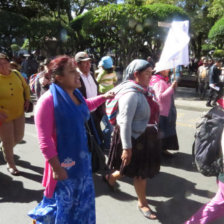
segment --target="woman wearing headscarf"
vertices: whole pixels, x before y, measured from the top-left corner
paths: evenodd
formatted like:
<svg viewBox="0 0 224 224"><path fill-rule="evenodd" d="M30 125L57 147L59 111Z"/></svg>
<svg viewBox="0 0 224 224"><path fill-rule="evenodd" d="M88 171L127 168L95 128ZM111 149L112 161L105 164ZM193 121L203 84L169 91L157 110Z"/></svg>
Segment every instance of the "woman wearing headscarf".
<svg viewBox="0 0 224 224"><path fill-rule="evenodd" d="M88 148L86 130L84 125L90 116L90 111L102 104L110 94L103 95L85 100L78 89L81 85L80 76L76 69L76 65L73 59L67 56L60 56L50 62L49 69L49 73L54 81L50 86L49 90L41 96L37 103L35 113L35 120L40 148L45 159L45 167L43 180L43 184L45 188L43 199L36 208L29 212L29 216L35 220L39 224L53 224L57 223L72 224L76 223L83 224L95 224L95 199L91 165L91 156Z"/></svg>
<svg viewBox="0 0 224 224"><path fill-rule="evenodd" d="M139 210L146 218L153 219L157 218L150 208L146 199L146 178L151 178L158 174L160 167L160 150L157 135L157 129L152 125L148 125L151 114L151 110L146 97L152 97L148 90L149 81L150 81L152 73L152 68L151 64L144 60L139 59L135 59L127 67L125 81L113 89L116 95L115 100L117 99L117 106L118 108L116 116L116 124L114 130L108 161L109 168L115 171L110 174L104 176L104 179L110 188L114 191L115 182L124 175L133 178L134 182L134 186L138 197L138 202L137 206ZM106 103L106 108L110 105ZM110 121L110 114L109 116L108 115Z"/></svg>
<svg viewBox="0 0 224 224"><path fill-rule="evenodd" d="M178 140L176 132L176 108L174 102L174 91L177 86L177 81L175 81L171 84L170 85L168 74L169 76L169 70L165 69L161 64L157 63L155 68L156 72L156 74L152 76L152 78L150 82L150 86L152 87L155 92L156 97L158 101L160 110L159 125L159 129L161 141L161 146L164 154L167 155L171 155L171 154L168 150L178 150L179 148Z"/></svg>

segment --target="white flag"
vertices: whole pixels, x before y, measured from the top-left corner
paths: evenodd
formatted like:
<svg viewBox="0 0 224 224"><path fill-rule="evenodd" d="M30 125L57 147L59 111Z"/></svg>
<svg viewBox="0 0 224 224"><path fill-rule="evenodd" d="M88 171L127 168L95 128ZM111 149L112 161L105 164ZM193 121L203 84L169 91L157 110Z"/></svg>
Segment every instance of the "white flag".
<svg viewBox="0 0 224 224"><path fill-rule="evenodd" d="M189 21L173 21L171 25L162 53L159 61L156 66L155 70L158 72L163 70L170 69L174 68L179 65L185 65L185 66L189 64L189 55L188 44L190 40L190 38L188 34L189 26Z"/></svg>

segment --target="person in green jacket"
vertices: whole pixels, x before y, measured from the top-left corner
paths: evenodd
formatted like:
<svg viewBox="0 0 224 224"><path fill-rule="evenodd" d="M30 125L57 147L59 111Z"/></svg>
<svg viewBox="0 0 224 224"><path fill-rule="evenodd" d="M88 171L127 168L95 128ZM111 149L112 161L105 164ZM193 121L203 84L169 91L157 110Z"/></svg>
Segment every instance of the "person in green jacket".
<svg viewBox="0 0 224 224"><path fill-rule="evenodd" d="M113 61L111 57L109 56L104 56L100 61L98 67L100 68L95 72L97 73L96 80L99 84L99 91L100 93L104 93L108 91L114 87L114 85L117 81L117 76L114 70L113 63Z"/></svg>
<svg viewBox="0 0 224 224"><path fill-rule="evenodd" d="M99 84L99 91L102 95L103 94L112 89L117 81L117 76L114 70L113 61L111 57L109 56L104 56L100 61L98 66L99 68L95 73L96 80ZM103 147L105 150L109 150L110 146L111 138L111 136L113 129L112 125L110 124L108 119L106 115L104 115L102 119L102 121L105 127L103 131Z"/></svg>

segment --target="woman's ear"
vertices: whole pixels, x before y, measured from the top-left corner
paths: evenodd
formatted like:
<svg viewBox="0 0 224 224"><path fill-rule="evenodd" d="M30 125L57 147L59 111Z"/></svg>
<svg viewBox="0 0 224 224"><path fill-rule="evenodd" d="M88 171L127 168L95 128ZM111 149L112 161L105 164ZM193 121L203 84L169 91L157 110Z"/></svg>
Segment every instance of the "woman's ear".
<svg viewBox="0 0 224 224"><path fill-rule="evenodd" d="M55 81L58 83L62 83L63 79L64 78L60 75L55 75Z"/></svg>
<svg viewBox="0 0 224 224"><path fill-rule="evenodd" d="M137 71L136 70L133 74L134 78L134 80L138 79L139 72Z"/></svg>

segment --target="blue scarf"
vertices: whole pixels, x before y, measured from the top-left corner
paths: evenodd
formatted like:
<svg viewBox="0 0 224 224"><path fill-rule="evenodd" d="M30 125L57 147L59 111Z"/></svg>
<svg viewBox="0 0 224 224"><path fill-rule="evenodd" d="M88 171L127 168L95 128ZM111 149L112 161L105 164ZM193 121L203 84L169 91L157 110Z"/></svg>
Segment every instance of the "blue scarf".
<svg viewBox="0 0 224 224"><path fill-rule="evenodd" d="M84 99L79 90L75 90L74 94L82 104L76 106L75 104L67 93L58 85L53 83L50 87L50 90L53 96L54 108L54 113L56 125L57 149L59 160L62 166L67 170L69 178L73 178L82 177L87 175L89 169L90 159L90 154L88 150L87 138L84 123L89 119L90 113Z"/></svg>

